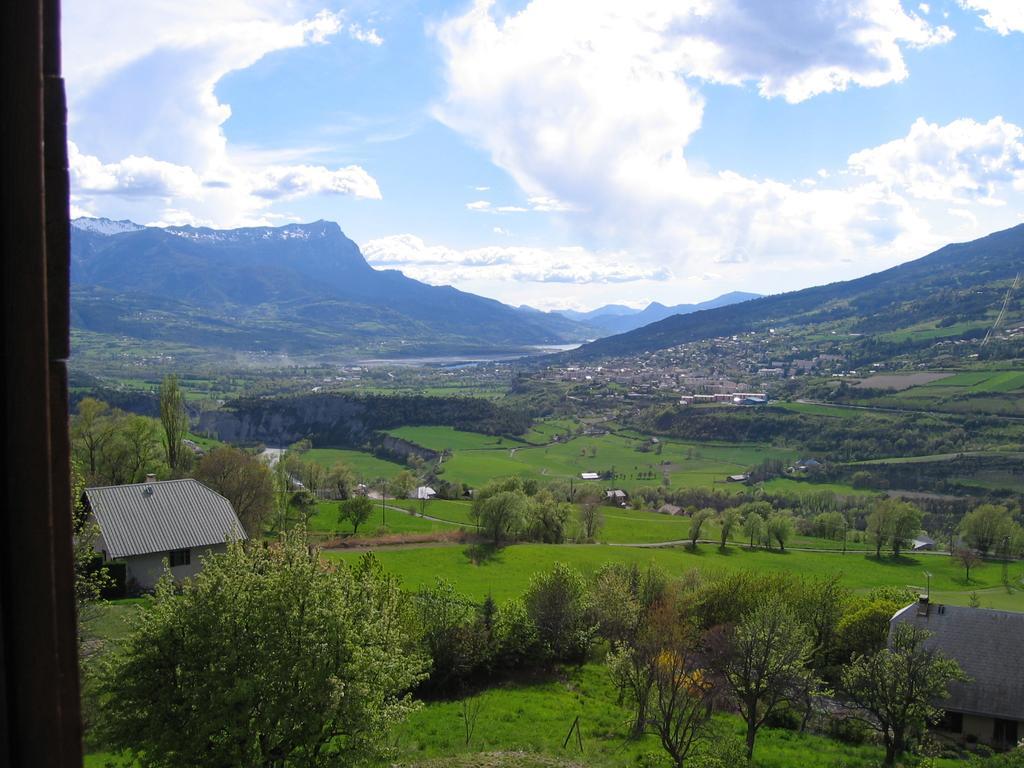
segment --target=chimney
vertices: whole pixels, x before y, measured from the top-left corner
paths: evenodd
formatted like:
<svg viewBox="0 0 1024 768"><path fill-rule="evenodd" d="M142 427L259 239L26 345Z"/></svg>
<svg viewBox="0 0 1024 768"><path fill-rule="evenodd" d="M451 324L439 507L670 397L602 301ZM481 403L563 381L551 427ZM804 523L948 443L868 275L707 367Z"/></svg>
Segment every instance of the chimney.
<svg viewBox="0 0 1024 768"><path fill-rule="evenodd" d="M155 474L151 473L145 475L145 482L147 483L151 483L156 482L157 479Z"/></svg>
<svg viewBox="0 0 1024 768"><path fill-rule="evenodd" d="M929 596L926 594L920 594L917 605L917 615L927 617L929 614L930 607Z"/></svg>

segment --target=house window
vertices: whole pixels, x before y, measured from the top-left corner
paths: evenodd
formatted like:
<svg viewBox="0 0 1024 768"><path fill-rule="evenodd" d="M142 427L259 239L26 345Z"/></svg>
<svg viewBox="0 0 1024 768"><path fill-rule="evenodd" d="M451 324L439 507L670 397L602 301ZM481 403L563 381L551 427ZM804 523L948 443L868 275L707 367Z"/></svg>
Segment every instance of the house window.
<svg viewBox="0 0 1024 768"><path fill-rule="evenodd" d="M190 549L183 549L173 550L168 552L168 556L170 567L182 566L190 564Z"/></svg>
<svg viewBox="0 0 1024 768"><path fill-rule="evenodd" d="M993 743L997 745L1012 745L1017 743L1018 735L1018 721L999 719L994 719L993 724Z"/></svg>

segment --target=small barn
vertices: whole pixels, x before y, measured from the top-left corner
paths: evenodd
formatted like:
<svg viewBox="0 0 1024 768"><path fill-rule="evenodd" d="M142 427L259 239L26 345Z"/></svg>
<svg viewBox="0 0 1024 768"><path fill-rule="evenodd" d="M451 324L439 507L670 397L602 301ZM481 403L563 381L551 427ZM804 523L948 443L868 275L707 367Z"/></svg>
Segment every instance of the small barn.
<svg viewBox="0 0 1024 768"><path fill-rule="evenodd" d="M245 539L246 535L230 502L224 497L194 479L158 481L151 475L146 482L126 485L86 488L82 500L101 531L94 548L103 555L104 561L119 561L125 564L127 585L144 590L152 589L164 572L165 562L176 579L189 577L201 570L201 556L226 550L228 541Z"/></svg>
<svg viewBox="0 0 1024 768"><path fill-rule="evenodd" d="M967 741L979 741L998 747L1012 747L1024 734L1024 613L933 604L923 595L919 602L911 604L894 615L890 621L890 639L897 625L906 622L931 632L924 647L936 650L957 661L970 679L964 682L954 682L949 687L949 698L937 703L947 714L938 729Z"/></svg>

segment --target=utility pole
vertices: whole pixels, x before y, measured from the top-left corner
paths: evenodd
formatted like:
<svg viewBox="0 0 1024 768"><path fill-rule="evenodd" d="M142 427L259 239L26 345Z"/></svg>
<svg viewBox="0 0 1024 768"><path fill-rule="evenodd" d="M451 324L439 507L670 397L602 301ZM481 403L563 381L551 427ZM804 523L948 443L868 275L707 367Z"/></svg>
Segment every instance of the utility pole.
<svg viewBox="0 0 1024 768"><path fill-rule="evenodd" d="M381 482L382 522L382 526L386 526L386 480L382 479Z"/></svg>

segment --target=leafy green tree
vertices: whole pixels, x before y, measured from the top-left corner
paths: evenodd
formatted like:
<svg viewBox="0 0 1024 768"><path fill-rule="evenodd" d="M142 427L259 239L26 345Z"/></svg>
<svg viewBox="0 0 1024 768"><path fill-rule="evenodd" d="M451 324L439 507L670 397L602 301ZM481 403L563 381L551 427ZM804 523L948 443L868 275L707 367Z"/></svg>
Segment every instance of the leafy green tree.
<svg viewBox="0 0 1024 768"><path fill-rule="evenodd" d="M981 504L966 515L961 523L960 529L962 534L969 545L980 552L983 556L998 545L1006 535L1012 535L1013 526L1013 519L1009 509L1001 505L989 504Z"/></svg>
<svg viewBox="0 0 1024 768"><path fill-rule="evenodd" d="M133 764L148 768L220 768L224 766L355 766L386 756L386 732L416 706L406 692L424 677L425 660L412 643L407 607L409 598L369 554L354 566L321 564L318 553L308 551L303 532L295 532L274 547L229 545L227 553L208 557L201 572L181 586L165 575L148 610L139 612L128 638L102 660L98 676L98 735L108 748L125 752Z"/></svg>
<svg viewBox="0 0 1024 768"><path fill-rule="evenodd" d="M884 501L876 502L867 518L867 532L868 538L875 546L876 559L881 557L881 551L892 538L893 511L888 499Z"/></svg>
<svg viewBox="0 0 1024 768"><path fill-rule="evenodd" d="M352 525L354 536L358 531L358 527L367 521L373 513L373 502L368 497L362 496L355 496L341 502L339 506L339 523L348 522Z"/></svg>
<svg viewBox="0 0 1024 768"><path fill-rule="evenodd" d="M395 475L389 483L391 495L397 499L402 499L409 498L416 488L417 483L416 478L412 473L407 470L402 470Z"/></svg>
<svg viewBox="0 0 1024 768"><path fill-rule="evenodd" d="M921 531L922 512L918 507L910 503L893 500L891 503L890 534L893 555L898 557L903 548L910 545L913 537Z"/></svg>
<svg viewBox="0 0 1024 768"><path fill-rule="evenodd" d="M906 602L883 599L862 599L850 606L838 622L834 656L838 661L845 664L858 655L870 655L885 647L889 629L889 621L895 612L905 606Z"/></svg>
<svg viewBox="0 0 1024 768"><path fill-rule="evenodd" d="M583 661L595 635L596 629L591 616L592 599L585 581L578 571L562 563L555 562L551 570L534 575L523 599L526 612L536 629L543 656L551 661Z"/></svg>
<svg viewBox="0 0 1024 768"><path fill-rule="evenodd" d="M547 490L542 490L528 499L526 510L525 532L528 539L545 543L563 543L565 536L565 527L573 511L572 505L566 502L559 501Z"/></svg>
<svg viewBox="0 0 1024 768"><path fill-rule="evenodd" d="M805 628L780 598L765 603L744 617L738 625L722 634L714 644L714 665L734 699L746 726L747 759L752 760L757 732L773 712L783 703L791 702L814 680L807 666L813 649L812 641Z"/></svg>
<svg viewBox="0 0 1024 768"><path fill-rule="evenodd" d="M76 415L72 418L71 425L72 450L85 469L87 482L94 483L99 476L99 467L106 444L113 438L113 422L110 409L107 403L87 396L79 402Z"/></svg>
<svg viewBox="0 0 1024 768"><path fill-rule="evenodd" d="M710 508L704 508L695 511L691 517L690 524L689 537L691 541L691 547L696 548L700 535L703 524L715 516L715 510Z"/></svg>
<svg viewBox="0 0 1024 768"><path fill-rule="evenodd" d="M821 537L832 540L837 539L846 529L846 521L844 515L839 512L833 511L819 514L814 518L815 534Z"/></svg>
<svg viewBox="0 0 1024 768"><path fill-rule="evenodd" d="M924 731L926 724L936 718L941 711L934 704L948 697L948 683L966 678L956 661L945 657L940 652L925 647L925 642L930 633L911 624L901 623L895 628L889 647L868 655L858 656L843 673L842 684L848 696L862 712L861 720L881 735L886 751L884 765L891 766L912 744L913 739Z"/></svg>
<svg viewBox="0 0 1024 768"><path fill-rule="evenodd" d="M334 494L337 499L346 500L353 496L357 482L355 474L350 467L342 462L335 462L328 471L325 480L325 487L329 488Z"/></svg>
<svg viewBox="0 0 1024 768"><path fill-rule="evenodd" d="M749 548L753 549L756 541L762 540L765 523L764 518L756 511L749 511L743 521L743 531L744 535L749 541Z"/></svg>
<svg viewBox="0 0 1024 768"><path fill-rule="evenodd" d="M429 688L436 691L452 690L471 676L477 668L484 664L488 650L486 634L477 625L477 610L473 602L456 591L452 584L441 578L437 578L433 586L421 588L416 594L414 604L424 646L432 661Z"/></svg>
<svg viewBox="0 0 1024 768"><path fill-rule="evenodd" d="M186 455L183 441L188 431L189 423L184 397L176 375L171 374L163 378L159 391L160 421L164 436L163 445L167 464L173 475L185 468Z"/></svg>
<svg viewBox="0 0 1024 768"><path fill-rule="evenodd" d="M721 528L720 541L720 546L724 549L727 545L728 540L733 528L739 524L740 520L740 513L737 508L725 508L721 514L719 519Z"/></svg>
<svg viewBox="0 0 1024 768"><path fill-rule="evenodd" d="M785 510L774 514L768 519L765 526L767 534L770 538L778 543L781 551L784 551L785 545L792 537L794 533L794 523L792 515L788 510Z"/></svg>
<svg viewBox="0 0 1024 768"><path fill-rule="evenodd" d="M271 471L263 461L237 448L222 445L208 453L198 462L194 474L196 479L213 489L229 500L247 534L251 537L259 537L275 504L275 488Z"/></svg>
<svg viewBox="0 0 1024 768"><path fill-rule="evenodd" d="M475 514L483 531L496 547L506 540L514 539L522 528L528 505L528 498L524 493L513 491L503 491L480 500L475 500L473 506Z"/></svg>

